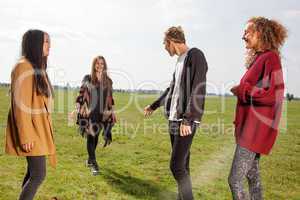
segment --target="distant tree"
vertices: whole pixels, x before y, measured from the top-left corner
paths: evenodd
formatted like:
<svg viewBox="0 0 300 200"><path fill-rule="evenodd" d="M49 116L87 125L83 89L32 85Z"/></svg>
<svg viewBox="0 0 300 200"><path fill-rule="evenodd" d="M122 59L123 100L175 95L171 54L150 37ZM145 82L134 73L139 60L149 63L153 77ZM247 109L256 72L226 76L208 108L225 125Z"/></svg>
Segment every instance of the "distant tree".
<svg viewBox="0 0 300 200"><path fill-rule="evenodd" d="M287 92L286 97L288 101L292 101L294 99L294 95L289 93L288 94Z"/></svg>

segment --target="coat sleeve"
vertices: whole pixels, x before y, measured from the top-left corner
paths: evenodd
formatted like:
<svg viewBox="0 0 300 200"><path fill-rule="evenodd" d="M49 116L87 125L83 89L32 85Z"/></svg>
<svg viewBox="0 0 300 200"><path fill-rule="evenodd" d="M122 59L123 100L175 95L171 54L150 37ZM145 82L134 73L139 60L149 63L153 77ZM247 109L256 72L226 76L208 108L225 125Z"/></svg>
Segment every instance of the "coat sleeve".
<svg viewBox="0 0 300 200"><path fill-rule="evenodd" d="M164 104L165 100L166 97L170 89L170 87L168 87L161 95L157 100L153 102L150 106L152 110L155 110Z"/></svg>
<svg viewBox="0 0 300 200"><path fill-rule="evenodd" d="M112 92L110 97L111 101L110 99L111 103L111 105L114 106L115 105L115 101L113 96L113 92Z"/></svg>
<svg viewBox="0 0 300 200"><path fill-rule="evenodd" d="M115 104L115 102L113 96L113 83L111 79L110 81L110 85L109 96L108 96L110 103L111 106L114 106Z"/></svg>
<svg viewBox="0 0 300 200"><path fill-rule="evenodd" d="M34 71L32 67L28 64L24 63L19 63L15 68L12 75L12 94L13 112L16 123L18 135L21 144L25 144L30 142L34 142L36 137L35 129L32 122L32 99L34 91L33 92L34 86L33 88L34 82Z"/></svg>
<svg viewBox="0 0 300 200"><path fill-rule="evenodd" d="M81 86L79 90L79 94L76 99L76 103L79 103L81 106L83 104L83 100L84 94L85 89L84 86Z"/></svg>
<svg viewBox="0 0 300 200"><path fill-rule="evenodd" d="M90 77L89 75L85 75L82 81L81 87L80 87L79 91L79 95L77 97L75 102L80 104L81 106L84 102L85 94L87 86L88 83L89 85L89 81Z"/></svg>
<svg viewBox="0 0 300 200"><path fill-rule="evenodd" d="M266 59L263 67L261 69L261 77L254 86L248 82L241 83L238 87L237 92L237 96L242 102L258 106L274 106L277 102L282 100L283 96L284 83L283 79L283 75L279 58L278 56L271 56Z"/></svg>
<svg viewBox="0 0 300 200"><path fill-rule="evenodd" d="M190 97L187 102L188 102L183 115L183 124L189 125L195 120L201 120L204 111L204 107L206 91L206 78L207 68L208 70L206 59L203 53L199 50L198 50L191 54L191 64L192 76L193 76L190 81L191 81L191 90Z"/></svg>
<svg viewBox="0 0 300 200"><path fill-rule="evenodd" d="M175 74L173 74L172 80L169 87L164 90L164 91L158 99L153 102L150 106L151 109L154 110L155 110L161 106L164 105L165 101L170 89L174 84L175 80Z"/></svg>

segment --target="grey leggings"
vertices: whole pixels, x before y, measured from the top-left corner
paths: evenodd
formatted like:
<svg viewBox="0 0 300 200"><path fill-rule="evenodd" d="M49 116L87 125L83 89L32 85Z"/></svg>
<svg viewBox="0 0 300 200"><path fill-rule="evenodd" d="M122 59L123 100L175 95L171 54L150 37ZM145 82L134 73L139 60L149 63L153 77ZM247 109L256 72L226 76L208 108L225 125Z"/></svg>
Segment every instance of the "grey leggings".
<svg viewBox="0 0 300 200"><path fill-rule="evenodd" d="M39 187L43 181L46 175L46 161L45 156L29 156L27 157L26 157L28 165L27 169L27 173L24 178L22 186L22 191L20 195L19 200L32 200L34 197Z"/></svg>
<svg viewBox="0 0 300 200"><path fill-rule="evenodd" d="M241 145L237 145L236 148L231 170L230 174L228 178L228 182L231 190L233 199L236 200L245 200L249 199L254 200L263 200L262 193L262 189L260 176L259 171L259 162L260 154L258 154L240 146ZM243 188L243 182L245 178L247 178L249 187L250 198L246 194Z"/></svg>

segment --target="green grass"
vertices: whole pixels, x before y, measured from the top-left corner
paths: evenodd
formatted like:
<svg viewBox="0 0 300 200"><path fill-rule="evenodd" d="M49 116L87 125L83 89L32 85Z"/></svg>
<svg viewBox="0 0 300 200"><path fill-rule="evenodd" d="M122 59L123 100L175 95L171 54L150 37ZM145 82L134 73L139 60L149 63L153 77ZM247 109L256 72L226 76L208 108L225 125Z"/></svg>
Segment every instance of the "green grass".
<svg viewBox="0 0 300 200"><path fill-rule="evenodd" d="M55 140L59 162L56 170L49 167L47 171L47 177L38 192L36 199L40 200L49 199L54 196L64 200L72 199L87 200L165 200L175 199L176 193L176 184L169 170L170 144L166 120L162 114L162 110L155 112L151 118L145 119L140 109L154 100L157 95L127 94L115 93L115 98L118 121L113 130L113 143L107 148L102 148L103 140L101 140L97 150L97 159L101 168L101 174L97 176L91 176L90 172L84 165L87 155L85 147L85 140L78 133L74 124L68 121L68 114L74 107L74 100L77 91L66 91L60 90L56 92L54 110L52 114L55 134ZM235 106L235 98L222 99L218 97L208 97L206 103L206 109L208 113L204 116L201 128L199 128L192 145L191 171L195 199L216 200L231 199L227 178L233 155L234 145L233 128L232 124ZM280 134L271 155L261 157L261 170L265 199L272 200L295 200L300 198L300 161L299 157L300 147L300 101L295 101L287 103L287 129ZM21 189L21 182L26 169L26 159L5 155L3 149L0 153L0 200L16 200ZM4 149L4 136L7 114L9 107L9 99L6 88L1 87L0 92L0 148Z"/></svg>

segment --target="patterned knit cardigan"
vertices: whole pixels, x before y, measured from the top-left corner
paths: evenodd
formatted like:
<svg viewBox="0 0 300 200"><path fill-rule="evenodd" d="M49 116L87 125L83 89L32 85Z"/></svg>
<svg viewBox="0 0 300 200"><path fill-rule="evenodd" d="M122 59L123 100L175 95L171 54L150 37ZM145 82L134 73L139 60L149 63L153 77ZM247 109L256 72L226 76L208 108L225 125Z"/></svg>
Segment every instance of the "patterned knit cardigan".
<svg viewBox="0 0 300 200"><path fill-rule="evenodd" d="M86 75L83 80L80 88L78 97L76 99L76 103L79 103L80 106L78 111L76 124L78 124L80 129L81 134L89 134L94 135L92 131L90 131L90 126L91 122L90 118L91 110L91 102L92 94L91 96L93 86L91 82L91 77L90 75ZM113 93L112 88L112 82L110 79L110 83L109 86L105 89L109 90L107 92L106 101L103 112L102 122L115 123L114 119L112 116L113 112L112 107L114 105L114 101L112 93Z"/></svg>

